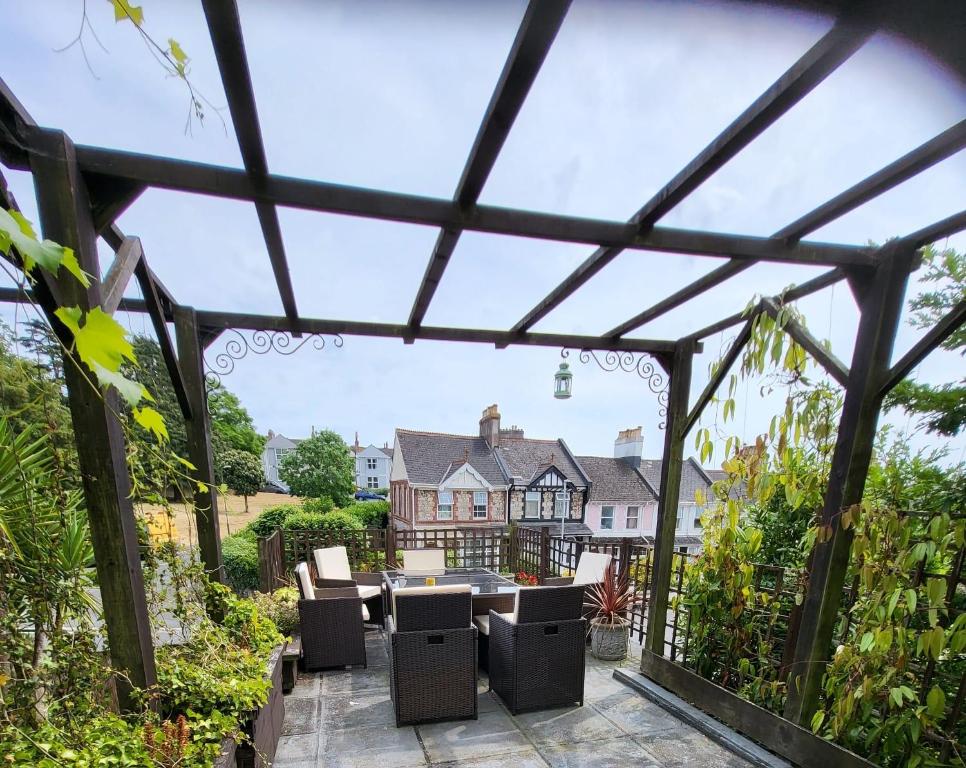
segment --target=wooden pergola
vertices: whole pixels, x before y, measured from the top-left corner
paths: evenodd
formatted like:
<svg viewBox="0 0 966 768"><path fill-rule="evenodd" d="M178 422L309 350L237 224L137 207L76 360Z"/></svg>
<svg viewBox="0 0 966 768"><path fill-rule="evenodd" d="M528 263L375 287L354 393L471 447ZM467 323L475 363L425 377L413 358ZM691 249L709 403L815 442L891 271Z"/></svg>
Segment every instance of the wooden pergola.
<svg viewBox="0 0 966 768"><path fill-rule="evenodd" d="M812 232L966 147L965 119L766 238L661 226L661 219L852 56L878 28L908 35L943 59L956 56L956 21L942 4L807 4L838 13L834 26L719 135L625 223L479 204L479 196L567 13L569 0L530 0L451 200L362 188L273 174L268 168L238 11L234 0L202 0L244 166L240 169L74 144L63 131L38 126L7 86L0 80L0 160L5 166L32 173L44 236L73 248L84 271L97 277L87 290L75 281L38 277L31 295L61 338L70 340L53 311L67 305L147 312L152 322L184 417L197 479L210 485L197 493L197 525L202 559L215 578L222 577L222 565L202 357L204 349L226 328L305 334L318 333L492 344L499 348L520 344L653 355L669 376L669 398L647 635L648 652L662 656L684 440L742 352L756 313L776 314L781 306L844 280L849 286L861 314L851 364L847 367L793 320L784 328L844 390L845 398L822 516L833 535L815 548L785 715L796 723L807 723L815 709L850 556L853 530L836 524L841 511L861 501L883 396L966 320L966 302L962 302L896 363L891 359L909 273L917 267L919 248L966 228L966 210L876 248L807 241ZM219 312L181 305L153 273L140 240L119 230L115 219L149 187L253 202L284 310L281 316ZM277 211L279 206L436 227L439 232L406 323L392 324L303 317L298 312ZM155 682L154 659L116 396L99 397L80 374L77 361L65 368L112 661L138 687ZM426 312L464 230L595 246L585 261L508 330L425 326ZM652 306L630 308L628 320L599 336L534 332L532 327L627 249L694 255L724 258L720 266ZM826 272L780 295L677 339L641 339L628 334L760 262L826 266ZM743 325L724 360L694 403L689 402L693 359L706 336ZM117 253L111 269L101 277L95 247L99 236ZM143 300L121 298L131 276L140 284ZM17 205L0 175L0 204L13 209ZM24 292L6 288L0 299L26 301Z"/></svg>

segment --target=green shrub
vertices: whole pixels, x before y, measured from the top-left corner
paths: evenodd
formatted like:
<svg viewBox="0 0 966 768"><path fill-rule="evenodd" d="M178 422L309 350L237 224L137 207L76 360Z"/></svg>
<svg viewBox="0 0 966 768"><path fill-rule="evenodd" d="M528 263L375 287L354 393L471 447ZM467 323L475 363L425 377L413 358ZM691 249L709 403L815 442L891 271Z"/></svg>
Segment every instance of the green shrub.
<svg viewBox="0 0 966 768"><path fill-rule="evenodd" d="M256 604L262 614L273 621L280 632L290 636L297 632L299 626L298 607L298 590L293 587L282 587L269 594L257 592L252 595L252 599Z"/></svg>
<svg viewBox="0 0 966 768"><path fill-rule="evenodd" d="M307 512L326 514L334 510L335 506L331 498L326 496L319 498L313 498L305 499L302 504L302 508Z"/></svg>
<svg viewBox="0 0 966 768"><path fill-rule="evenodd" d="M357 517L349 513L339 510L335 510L327 514L307 512L299 510L291 513L285 517L283 525L285 530L301 530L324 531L349 530L360 530L364 527Z"/></svg>
<svg viewBox="0 0 966 768"><path fill-rule="evenodd" d="M222 539L222 555L228 584L238 592L242 592L255 589L258 585L258 551L257 544L249 535L239 534Z"/></svg>
<svg viewBox="0 0 966 768"><path fill-rule="evenodd" d="M282 527L282 522L286 514L301 507L297 504L281 504L266 508L262 513L248 524L245 530L251 531L258 537L267 537L275 530Z"/></svg>
<svg viewBox="0 0 966 768"><path fill-rule="evenodd" d="M388 501L360 501L342 508L342 512L347 512L355 517L362 523L363 527L370 528L383 528L387 527L390 509L390 505Z"/></svg>
<svg viewBox="0 0 966 768"><path fill-rule="evenodd" d="M380 495L384 496L388 498L390 490L389 488L376 488L372 489L374 493Z"/></svg>

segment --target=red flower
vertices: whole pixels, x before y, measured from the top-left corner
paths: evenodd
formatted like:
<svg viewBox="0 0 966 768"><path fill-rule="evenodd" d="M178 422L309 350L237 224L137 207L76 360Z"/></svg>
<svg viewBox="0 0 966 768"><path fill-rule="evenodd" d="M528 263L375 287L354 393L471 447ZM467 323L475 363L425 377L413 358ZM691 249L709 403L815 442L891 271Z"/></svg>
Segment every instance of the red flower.
<svg viewBox="0 0 966 768"><path fill-rule="evenodd" d="M538 579L536 575L530 575L528 579L529 585L532 586L536 586L538 583Z"/></svg>

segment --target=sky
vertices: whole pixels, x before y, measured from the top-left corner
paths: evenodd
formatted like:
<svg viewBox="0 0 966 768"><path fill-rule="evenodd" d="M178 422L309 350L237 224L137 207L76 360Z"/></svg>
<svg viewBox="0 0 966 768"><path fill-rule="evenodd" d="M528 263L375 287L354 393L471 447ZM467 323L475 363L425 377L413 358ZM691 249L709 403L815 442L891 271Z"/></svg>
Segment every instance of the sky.
<svg viewBox="0 0 966 768"><path fill-rule="evenodd" d="M618 220L627 219L830 28L831 19L771 8L686 2L627 3L575 0L480 198L483 203ZM451 197L526 5L518 0L448 3L239 1L240 11L270 171L276 173L445 198ZM365 444L391 442L394 427L474 434L483 408L497 402L505 425L520 425L530 437L562 437L578 455L610 455L618 430L643 425L646 456L660 457L662 439L657 399L634 373L607 373L570 355L575 395L564 402L551 397L561 351L347 337L342 346L304 347L291 355L247 355L223 381L238 394L260 428L299 438L324 427ZM242 167L200 2L144 0L145 30L160 42L174 36L190 57L190 81L209 103L204 120L187 121L189 102L183 83L166 76L130 24L116 25L109 2L87 2L90 29L70 48L82 21L80 0L4 4L5 44L0 50L0 74L40 125L63 128L76 142ZM661 221L662 225L767 236L966 116L966 84L903 41L879 35ZM279 208L279 214L299 310L306 317L405 323L438 232L433 228ZM117 222L126 234L140 236L150 265L180 303L208 309L283 314L253 207L247 203L149 189ZM425 319L426 325L508 328L591 253L587 246L465 232ZM722 263L719 259L628 250L533 329L586 334L602 333ZM810 235L809 239L858 244L901 236L963 209L966 198L966 150ZM770 295L823 270L772 263L756 266L630 335L674 339L743 308L754 295ZM844 282L797 303L817 337L829 338L838 357L850 361L858 314ZM729 431L747 440L764 429L780 403L747 384ZM937 351L914 372L918 380L942 384L966 375L962 356ZM695 366L693 397L704 388L709 367L735 332L708 338ZM28 173L4 171L26 215L36 221L36 205ZM919 432L909 439L916 448L946 447L951 461L966 460L966 437L940 441ZM894 357L899 358L920 336L905 312ZM117 317L135 333L151 333L147 317L121 312ZM23 322L24 312L5 305L0 314L8 323ZM912 431L916 423L892 413L883 422ZM226 333L207 353L211 365L232 335ZM966 250L966 234L939 244ZM102 271L110 264L110 250L101 243Z"/></svg>

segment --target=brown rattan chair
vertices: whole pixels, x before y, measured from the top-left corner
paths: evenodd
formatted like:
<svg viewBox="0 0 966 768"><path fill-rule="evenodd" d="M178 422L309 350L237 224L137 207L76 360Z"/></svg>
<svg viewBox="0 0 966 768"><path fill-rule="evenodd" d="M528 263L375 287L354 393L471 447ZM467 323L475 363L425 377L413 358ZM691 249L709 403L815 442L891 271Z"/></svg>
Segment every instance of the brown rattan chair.
<svg viewBox="0 0 966 768"><path fill-rule="evenodd" d="M445 587L417 587L392 590L392 616L387 618L387 625L390 665L390 690L398 726L444 720L477 718L477 631L472 622L472 594L469 584Z"/></svg>
<svg viewBox="0 0 966 768"><path fill-rule="evenodd" d="M346 546L336 546L314 549L313 556L318 574L314 586L324 588L355 587L362 598L369 614L369 623L384 626L383 593L383 580L380 573L357 572L351 571Z"/></svg>
<svg viewBox="0 0 966 768"><path fill-rule="evenodd" d="M301 641L302 663L307 671L355 665L367 666L364 626L364 622L370 618L356 587L326 588L314 588L307 563L299 563L296 567L296 581L300 594L298 606Z"/></svg>
<svg viewBox="0 0 966 768"><path fill-rule="evenodd" d="M503 614L490 610L488 616L474 616L474 622L487 637L490 690L497 693L513 714L524 711L578 705L583 705L587 621L582 617L584 586L567 586L524 588L518 592L514 614Z"/></svg>

